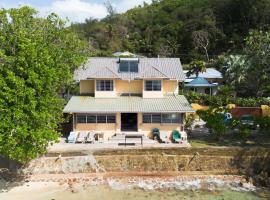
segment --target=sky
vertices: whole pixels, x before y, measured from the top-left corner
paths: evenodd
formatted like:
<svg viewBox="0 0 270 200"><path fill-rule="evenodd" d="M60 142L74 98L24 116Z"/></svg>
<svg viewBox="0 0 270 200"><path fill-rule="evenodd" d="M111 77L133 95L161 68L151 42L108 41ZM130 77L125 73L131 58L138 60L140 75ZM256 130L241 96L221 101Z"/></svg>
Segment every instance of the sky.
<svg viewBox="0 0 270 200"><path fill-rule="evenodd" d="M90 18L91 17L100 19L105 17L107 14L106 8L104 4L105 0L0 0L0 8L16 8L20 6L27 5L35 8L39 11L40 15L44 17L48 15L49 13L54 12L64 19L68 18L72 22L84 22L86 18ZM122 13L129 9L139 5L143 5L143 2L150 3L153 1L151 0L111 0L111 2L116 9L118 13Z"/></svg>

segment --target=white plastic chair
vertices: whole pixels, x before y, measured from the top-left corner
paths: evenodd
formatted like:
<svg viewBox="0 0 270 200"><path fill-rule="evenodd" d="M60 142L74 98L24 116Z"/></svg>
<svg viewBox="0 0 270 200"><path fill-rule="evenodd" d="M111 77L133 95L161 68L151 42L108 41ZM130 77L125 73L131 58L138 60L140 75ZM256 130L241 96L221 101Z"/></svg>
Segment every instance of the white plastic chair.
<svg viewBox="0 0 270 200"><path fill-rule="evenodd" d="M78 143L85 143L88 135L88 132L86 131L81 131L79 134L79 135L76 141Z"/></svg>
<svg viewBox="0 0 270 200"><path fill-rule="evenodd" d="M75 143L78 137L79 132L77 132L73 131L75 132L70 132L69 136L68 137L68 143Z"/></svg>

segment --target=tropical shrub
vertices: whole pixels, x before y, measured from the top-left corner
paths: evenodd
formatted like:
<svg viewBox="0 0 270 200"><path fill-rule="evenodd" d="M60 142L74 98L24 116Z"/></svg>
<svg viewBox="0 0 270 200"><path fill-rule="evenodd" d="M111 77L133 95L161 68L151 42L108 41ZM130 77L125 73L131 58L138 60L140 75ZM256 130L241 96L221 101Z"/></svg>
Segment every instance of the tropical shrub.
<svg viewBox="0 0 270 200"><path fill-rule="evenodd" d="M239 135L242 139L246 140L251 134L251 129L248 127L244 125L240 125L239 131Z"/></svg>
<svg viewBox="0 0 270 200"><path fill-rule="evenodd" d="M265 116L263 117L259 117L255 118L255 123L259 125L259 130L263 133L270 133L270 118L269 116Z"/></svg>
<svg viewBox="0 0 270 200"><path fill-rule="evenodd" d="M192 114L188 114L190 115L186 115L186 117L184 119L184 128L187 133L190 133L192 129L192 125L195 119L195 116Z"/></svg>
<svg viewBox="0 0 270 200"><path fill-rule="evenodd" d="M206 110L198 110L197 113L200 117L200 118L206 122L206 127L208 128L214 139L219 140L228 130L228 128L225 122L224 113L227 111L222 108L217 108L211 107L210 109Z"/></svg>
<svg viewBox="0 0 270 200"><path fill-rule="evenodd" d="M193 92L186 92L188 93L184 93L190 103L197 103L201 105L210 106L225 106L229 104L236 104L237 106L248 107L258 107L262 105L270 105L270 99L268 98L245 98L235 97L224 95L219 95L213 96L205 94L201 94Z"/></svg>

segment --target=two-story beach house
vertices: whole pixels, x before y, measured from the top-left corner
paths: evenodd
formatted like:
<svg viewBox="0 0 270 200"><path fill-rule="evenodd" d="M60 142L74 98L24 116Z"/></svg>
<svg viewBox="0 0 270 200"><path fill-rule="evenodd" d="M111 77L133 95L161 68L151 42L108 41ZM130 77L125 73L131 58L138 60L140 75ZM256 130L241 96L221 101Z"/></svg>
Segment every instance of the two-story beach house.
<svg viewBox="0 0 270 200"><path fill-rule="evenodd" d="M183 120L185 113L193 112L192 108L184 96L178 94L178 83L183 82L185 78L179 58L90 58L85 65L76 70L75 75L75 79L80 83L80 95L72 97L64 108L64 112L73 115L73 131L98 131L104 133L104 139L108 139L117 133L121 133L136 132L148 135L154 127L171 134L172 130L183 130Z"/></svg>

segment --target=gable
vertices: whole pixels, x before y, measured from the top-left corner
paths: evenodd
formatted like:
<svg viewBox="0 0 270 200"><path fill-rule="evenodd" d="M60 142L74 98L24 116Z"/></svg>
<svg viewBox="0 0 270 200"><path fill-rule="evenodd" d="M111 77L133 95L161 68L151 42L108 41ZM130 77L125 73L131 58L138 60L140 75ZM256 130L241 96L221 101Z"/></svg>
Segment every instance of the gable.
<svg viewBox="0 0 270 200"><path fill-rule="evenodd" d="M157 78L172 79L180 81L185 81L185 76L183 72L182 66L179 58L139 58L138 67L138 72L123 72L125 73L119 71L119 58L100 58L94 57L96 58L89 58L86 64L75 71L74 75L74 79L77 81L89 79L102 78L110 78L114 79L118 78L122 80L133 80L147 78Z"/></svg>

